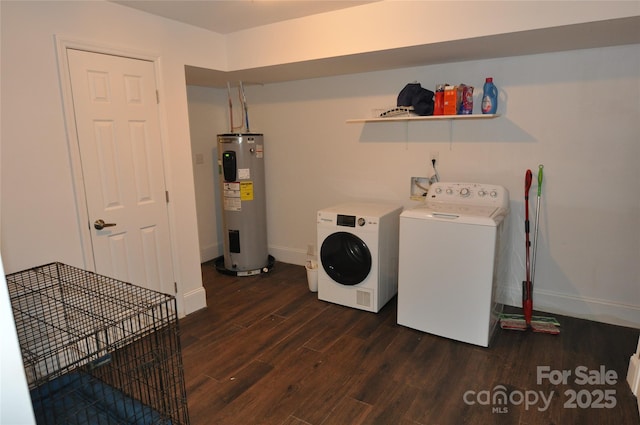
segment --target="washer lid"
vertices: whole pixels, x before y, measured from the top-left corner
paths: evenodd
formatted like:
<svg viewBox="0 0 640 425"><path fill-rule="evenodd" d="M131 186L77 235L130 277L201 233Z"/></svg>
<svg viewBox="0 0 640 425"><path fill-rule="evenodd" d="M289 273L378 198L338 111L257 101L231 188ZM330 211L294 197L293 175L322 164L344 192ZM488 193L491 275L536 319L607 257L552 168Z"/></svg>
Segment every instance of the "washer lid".
<svg viewBox="0 0 640 425"><path fill-rule="evenodd" d="M401 218L410 218L428 220L449 221L459 223L493 226L497 226L504 218L509 211L499 207L483 205L475 205L451 204L427 201L425 204L411 209L406 210L401 214Z"/></svg>

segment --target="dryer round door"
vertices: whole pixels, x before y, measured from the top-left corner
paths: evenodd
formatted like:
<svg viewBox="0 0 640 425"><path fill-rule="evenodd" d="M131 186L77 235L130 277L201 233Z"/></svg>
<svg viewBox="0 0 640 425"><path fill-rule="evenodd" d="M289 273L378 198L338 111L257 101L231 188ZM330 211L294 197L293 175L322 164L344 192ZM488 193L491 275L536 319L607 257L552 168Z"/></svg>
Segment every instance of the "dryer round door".
<svg viewBox="0 0 640 425"><path fill-rule="evenodd" d="M351 233L345 232L337 232L330 235L323 241L320 252L320 259L324 270L335 282L344 285L356 285L365 280L371 270L372 262L371 252L363 240Z"/></svg>

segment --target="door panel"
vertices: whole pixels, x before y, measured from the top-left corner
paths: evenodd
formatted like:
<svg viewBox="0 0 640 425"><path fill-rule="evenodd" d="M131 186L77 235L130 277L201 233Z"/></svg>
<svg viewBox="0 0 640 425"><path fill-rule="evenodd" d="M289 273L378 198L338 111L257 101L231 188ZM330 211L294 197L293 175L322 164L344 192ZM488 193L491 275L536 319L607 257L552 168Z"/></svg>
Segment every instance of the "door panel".
<svg viewBox="0 0 640 425"><path fill-rule="evenodd" d="M71 80L76 125L88 213L91 229L93 254L97 273L167 293L174 292L165 186L154 65L148 61L69 49L67 53ZM116 225L97 230L92 223L99 219Z"/></svg>
<svg viewBox="0 0 640 425"><path fill-rule="evenodd" d="M344 285L356 285L364 281L370 273L372 265L372 260L371 253L365 242L357 236L348 232L337 232L328 236L323 242L320 251L320 255L321 263L326 273L337 283Z"/></svg>
<svg viewBox="0 0 640 425"><path fill-rule="evenodd" d="M97 160L97 164L99 168L99 180L101 187L103 198L103 207L105 210L122 207L120 186L118 177L116 150L114 122L94 122L94 129Z"/></svg>

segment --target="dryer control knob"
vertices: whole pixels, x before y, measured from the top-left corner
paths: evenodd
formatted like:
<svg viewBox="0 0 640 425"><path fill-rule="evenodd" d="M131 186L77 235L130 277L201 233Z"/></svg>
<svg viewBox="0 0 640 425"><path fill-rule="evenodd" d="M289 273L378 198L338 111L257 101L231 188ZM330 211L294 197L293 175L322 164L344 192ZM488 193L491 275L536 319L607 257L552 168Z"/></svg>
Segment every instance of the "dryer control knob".
<svg viewBox="0 0 640 425"><path fill-rule="evenodd" d="M358 219L358 225L362 227L363 226L366 224L366 220L362 217Z"/></svg>
<svg viewBox="0 0 640 425"><path fill-rule="evenodd" d="M449 188L447 190L446 188L446 193L450 195L453 193L453 190Z"/></svg>
<svg viewBox="0 0 640 425"><path fill-rule="evenodd" d="M462 188L460 191L460 196L465 197L471 196L470 195L470 190L467 188Z"/></svg>
<svg viewBox="0 0 640 425"><path fill-rule="evenodd" d="M478 194L480 197L484 197L486 195L486 191L482 190L481 189L478 193Z"/></svg>

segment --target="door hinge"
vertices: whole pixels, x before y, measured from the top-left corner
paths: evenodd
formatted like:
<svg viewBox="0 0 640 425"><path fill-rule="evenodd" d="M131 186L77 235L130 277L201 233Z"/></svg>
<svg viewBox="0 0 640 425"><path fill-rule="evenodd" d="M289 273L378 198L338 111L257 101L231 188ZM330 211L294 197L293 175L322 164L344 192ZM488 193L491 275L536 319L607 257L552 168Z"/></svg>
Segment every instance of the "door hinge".
<svg viewBox="0 0 640 425"><path fill-rule="evenodd" d="M157 104L159 104L160 103L159 92L160 91L156 90L156 94Z"/></svg>
<svg viewBox="0 0 640 425"><path fill-rule="evenodd" d="M177 295L178 291L177 282L174 282L174 290Z"/></svg>
<svg viewBox="0 0 640 425"><path fill-rule="evenodd" d="M166 202L168 205L169 201L169 192L167 191L165 191Z"/></svg>

